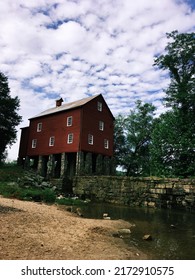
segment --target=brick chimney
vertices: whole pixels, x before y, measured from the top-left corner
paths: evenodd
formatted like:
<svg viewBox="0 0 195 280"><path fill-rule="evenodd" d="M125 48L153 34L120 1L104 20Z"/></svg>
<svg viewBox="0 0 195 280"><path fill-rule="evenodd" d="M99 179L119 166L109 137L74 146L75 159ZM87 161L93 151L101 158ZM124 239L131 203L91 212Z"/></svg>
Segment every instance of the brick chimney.
<svg viewBox="0 0 195 280"><path fill-rule="evenodd" d="M63 99L61 98L58 100L56 100L56 107L60 107L62 105Z"/></svg>

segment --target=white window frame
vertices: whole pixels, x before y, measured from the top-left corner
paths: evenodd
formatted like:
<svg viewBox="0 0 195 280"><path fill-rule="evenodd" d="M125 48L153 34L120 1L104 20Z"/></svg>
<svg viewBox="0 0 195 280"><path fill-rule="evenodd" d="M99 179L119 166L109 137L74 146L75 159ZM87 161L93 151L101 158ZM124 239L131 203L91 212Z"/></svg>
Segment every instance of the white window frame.
<svg viewBox="0 0 195 280"><path fill-rule="evenodd" d="M97 107L98 111L100 111L101 113L102 109L102 102L98 101L97 103Z"/></svg>
<svg viewBox="0 0 195 280"><path fill-rule="evenodd" d="M42 128L42 123L41 122L37 124L37 132L41 132Z"/></svg>
<svg viewBox="0 0 195 280"><path fill-rule="evenodd" d="M70 117L67 117L67 126L72 126L72 120L73 120L72 116L68 116Z"/></svg>
<svg viewBox="0 0 195 280"><path fill-rule="evenodd" d="M109 140L108 139L104 139L104 147L105 149L109 149Z"/></svg>
<svg viewBox="0 0 195 280"><path fill-rule="evenodd" d="M33 139L32 142L32 147L33 149L37 147L37 139Z"/></svg>
<svg viewBox="0 0 195 280"><path fill-rule="evenodd" d="M88 134L88 143L89 145L93 145L94 141L94 138L92 134Z"/></svg>
<svg viewBox="0 0 195 280"><path fill-rule="evenodd" d="M103 121L99 121L99 130L104 131L104 122Z"/></svg>
<svg viewBox="0 0 195 280"><path fill-rule="evenodd" d="M55 140L55 136L51 136L49 139L49 144L50 148L52 146L54 146Z"/></svg>
<svg viewBox="0 0 195 280"><path fill-rule="evenodd" d="M69 133L71 134L68 134L67 141L68 144L72 144L73 142L73 133Z"/></svg>

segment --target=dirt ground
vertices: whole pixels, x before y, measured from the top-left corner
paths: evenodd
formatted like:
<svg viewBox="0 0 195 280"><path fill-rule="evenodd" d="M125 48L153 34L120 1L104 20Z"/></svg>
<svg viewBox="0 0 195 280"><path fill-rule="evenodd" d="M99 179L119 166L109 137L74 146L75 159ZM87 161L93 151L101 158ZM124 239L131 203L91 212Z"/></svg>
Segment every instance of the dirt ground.
<svg viewBox="0 0 195 280"><path fill-rule="evenodd" d="M130 224L124 221L86 219L64 210L64 208L56 205L49 205L38 203L21 201L13 199L7 199L0 196L0 260L14 260L18 259L23 260L85 260L107 260L148 259L147 255L141 252L135 247L129 247L122 238L114 237L120 228L131 228Z"/></svg>

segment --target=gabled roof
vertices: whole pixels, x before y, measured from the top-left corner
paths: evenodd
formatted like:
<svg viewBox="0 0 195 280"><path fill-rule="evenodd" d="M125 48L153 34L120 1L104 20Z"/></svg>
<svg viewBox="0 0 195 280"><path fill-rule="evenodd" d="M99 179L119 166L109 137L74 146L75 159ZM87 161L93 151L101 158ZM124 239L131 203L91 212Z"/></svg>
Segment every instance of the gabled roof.
<svg viewBox="0 0 195 280"><path fill-rule="evenodd" d="M43 116L52 114L57 113L62 111L66 111L72 109L83 106L84 105L92 100L98 96L102 95L101 94L97 94L99 95L96 95L79 100L74 102L68 103L65 104L58 107L54 107L44 111L37 115L29 119L31 119L38 118Z"/></svg>

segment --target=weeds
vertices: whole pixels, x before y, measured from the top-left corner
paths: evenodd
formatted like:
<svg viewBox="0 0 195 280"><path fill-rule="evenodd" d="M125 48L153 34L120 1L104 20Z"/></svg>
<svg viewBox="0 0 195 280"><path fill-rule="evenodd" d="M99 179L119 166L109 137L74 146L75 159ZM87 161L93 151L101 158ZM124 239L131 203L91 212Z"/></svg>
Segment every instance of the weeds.
<svg viewBox="0 0 195 280"><path fill-rule="evenodd" d="M13 198L24 200L40 202L41 201L48 203L54 203L56 199L56 195L54 191L50 189L44 189L27 188L29 189L22 188L18 186L15 184L10 185L9 183L3 182L5 183L0 183L0 194L4 196L4 197Z"/></svg>
<svg viewBox="0 0 195 280"><path fill-rule="evenodd" d="M10 198L14 198L22 200L40 202L51 203L55 203L61 205L71 205L80 206L84 204L84 201L77 199L69 197L63 197L59 199L58 194L53 189L49 188L42 188L30 186L28 188L24 186L19 186L17 182L18 182L18 178L19 178L23 177L25 173L23 169L20 167L16 165L7 165L9 164L1 166L0 171L0 195L2 195L5 197Z"/></svg>

